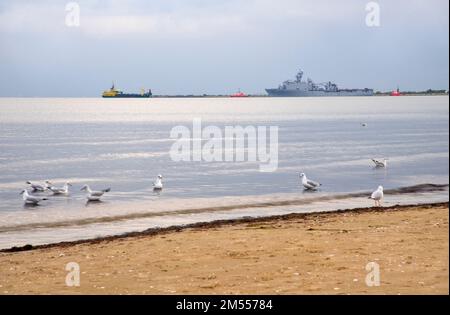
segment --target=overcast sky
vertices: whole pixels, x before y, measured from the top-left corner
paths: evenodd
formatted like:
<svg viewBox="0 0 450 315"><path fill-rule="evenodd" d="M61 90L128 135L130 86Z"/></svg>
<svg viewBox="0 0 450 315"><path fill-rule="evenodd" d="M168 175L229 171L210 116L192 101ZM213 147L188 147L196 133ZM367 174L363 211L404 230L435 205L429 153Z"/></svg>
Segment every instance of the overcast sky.
<svg viewBox="0 0 450 315"><path fill-rule="evenodd" d="M80 27L67 27L66 22L66 4L70 1L44 0L0 0L0 96L97 96L114 81L122 90L138 92L141 87L151 88L155 94L208 94L230 93L240 89L249 93L263 93L265 88L276 87L283 81L294 77L299 67L316 82L333 81L343 88L369 87L378 90L393 90L399 85L402 90L421 90L431 88L449 89L449 0L380 0L380 27L366 26L366 0L129 0L76 1L80 8Z"/></svg>

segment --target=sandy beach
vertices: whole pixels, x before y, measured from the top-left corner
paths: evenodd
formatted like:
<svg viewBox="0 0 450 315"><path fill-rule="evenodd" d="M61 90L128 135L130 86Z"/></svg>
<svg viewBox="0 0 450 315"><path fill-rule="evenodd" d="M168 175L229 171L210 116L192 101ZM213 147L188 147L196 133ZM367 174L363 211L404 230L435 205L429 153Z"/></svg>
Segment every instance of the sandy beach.
<svg viewBox="0 0 450 315"><path fill-rule="evenodd" d="M0 294L449 294L449 216L448 203L419 206L402 206L380 209L360 209L342 212L315 214L297 214L271 218L251 219L205 224L179 229L168 229L130 236L85 242L53 245L20 252L0 252ZM76 262L80 268L80 287L70 287L66 286L66 264ZM373 262L380 266L380 286L366 286L366 265Z"/></svg>

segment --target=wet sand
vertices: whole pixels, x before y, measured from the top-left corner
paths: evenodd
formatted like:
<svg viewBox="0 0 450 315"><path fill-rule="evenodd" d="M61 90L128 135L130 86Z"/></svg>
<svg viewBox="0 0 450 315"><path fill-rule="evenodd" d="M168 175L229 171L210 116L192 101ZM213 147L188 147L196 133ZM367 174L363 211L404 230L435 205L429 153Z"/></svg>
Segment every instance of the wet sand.
<svg viewBox="0 0 450 315"><path fill-rule="evenodd" d="M0 253L0 294L449 294L449 212L447 203L421 206L402 206L380 209L360 209L342 212L291 215L268 218L235 220L192 225L184 228L154 229L146 232L96 240L43 246L24 251ZM66 286L66 264L76 262L80 267L80 287L70 287ZM366 264L376 262L380 268L380 286L366 286Z"/></svg>

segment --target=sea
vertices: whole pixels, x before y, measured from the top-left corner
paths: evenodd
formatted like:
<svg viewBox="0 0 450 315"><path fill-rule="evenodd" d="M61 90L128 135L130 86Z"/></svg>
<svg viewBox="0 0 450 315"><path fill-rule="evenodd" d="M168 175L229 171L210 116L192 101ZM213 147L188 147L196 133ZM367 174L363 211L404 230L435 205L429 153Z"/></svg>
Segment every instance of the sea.
<svg viewBox="0 0 450 315"><path fill-rule="evenodd" d="M97 238L156 228L247 217L259 217L285 214L341 210L372 206L374 202L367 198L381 184L385 190L384 206L449 202L449 96L425 96L377 97L286 98L253 97L247 98L163 98L137 99L64 98L0 98L0 249L28 245L38 245ZM261 127L277 128L273 138L267 131L265 143L274 142L276 166L273 170L261 170L262 161L248 158L231 160L195 158L181 160L174 158L174 147L180 143L175 131L180 129L190 132L190 138L182 138L194 157L196 150L212 150L205 145L212 140L203 134L196 138L194 131L199 120L202 128L216 130L215 143L226 143L226 128L257 129ZM43 183L47 180L57 187L71 182L69 194L56 196L47 191L35 195L49 199L36 206L25 205L20 192L28 188L27 181ZM86 193L80 190L86 183L95 190L111 188L100 202L87 202ZM323 185L315 191L304 191L299 176L300 172ZM244 148L215 146L216 150L243 150L248 153L252 137L243 137ZM160 173L163 177L163 191L153 191L153 182ZM387 168L375 168L371 158L388 160Z"/></svg>

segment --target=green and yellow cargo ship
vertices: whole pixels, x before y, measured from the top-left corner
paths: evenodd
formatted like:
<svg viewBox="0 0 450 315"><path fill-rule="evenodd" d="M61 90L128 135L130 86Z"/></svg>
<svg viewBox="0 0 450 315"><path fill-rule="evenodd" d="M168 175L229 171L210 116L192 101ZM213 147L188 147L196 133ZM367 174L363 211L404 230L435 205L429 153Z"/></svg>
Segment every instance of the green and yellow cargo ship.
<svg viewBox="0 0 450 315"><path fill-rule="evenodd" d="M105 98L148 98L152 97L152 93L150 89L149 89L146 93L144 89L142 89L140 94L133 94L125 93L115 88L114 83L111 88L108 90L103 92L102 97Z"/></svg>

